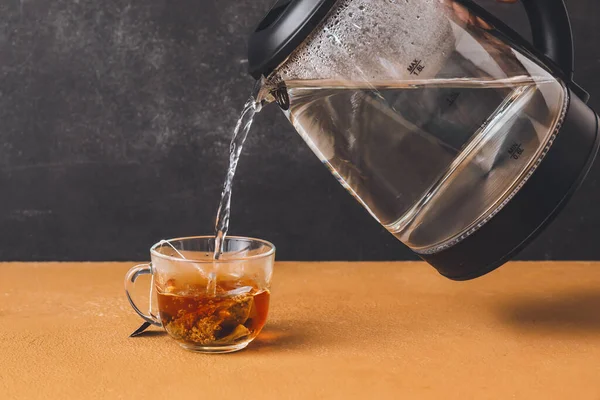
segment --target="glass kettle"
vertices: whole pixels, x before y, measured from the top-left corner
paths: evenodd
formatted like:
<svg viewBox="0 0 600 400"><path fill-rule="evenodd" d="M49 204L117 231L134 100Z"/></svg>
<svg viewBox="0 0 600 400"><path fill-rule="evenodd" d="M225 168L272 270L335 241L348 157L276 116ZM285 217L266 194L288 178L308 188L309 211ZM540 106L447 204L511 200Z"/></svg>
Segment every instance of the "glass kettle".
<svg viewBox="0 0 600 400"><path fill-rule="evenodd" d="M573 49L569 19L563 0L522 0L533 27L534 46L528 43L500 21L470 0L279 0L269 11L249 39L249 73L261 82L258 101L276 101L299 134L347 190L392 234L450 279L463 280L479 277L503 264L524 247L557 213L589 171L598 148L598 117L586 104L588 94L573 82Z"/></svg>

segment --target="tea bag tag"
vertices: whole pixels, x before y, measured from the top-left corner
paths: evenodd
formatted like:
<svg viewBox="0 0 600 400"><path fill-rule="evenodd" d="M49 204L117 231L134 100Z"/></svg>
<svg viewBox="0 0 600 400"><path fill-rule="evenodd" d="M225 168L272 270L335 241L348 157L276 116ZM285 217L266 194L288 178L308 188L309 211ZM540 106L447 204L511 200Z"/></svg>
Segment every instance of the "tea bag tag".
<svg viewBox="0 0 600 400"><path fill-rule="evenodd" d="M152 324L148 322L144 322L141 326L128 336L130 337L134 337L138 336L143 333L146 329L152 325Z"/></svg>

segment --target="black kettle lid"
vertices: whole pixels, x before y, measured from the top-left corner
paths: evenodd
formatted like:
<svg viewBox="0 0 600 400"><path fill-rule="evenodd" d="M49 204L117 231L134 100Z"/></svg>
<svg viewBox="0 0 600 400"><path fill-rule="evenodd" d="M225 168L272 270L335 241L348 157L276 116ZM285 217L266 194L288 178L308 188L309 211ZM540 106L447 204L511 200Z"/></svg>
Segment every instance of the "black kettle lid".
<svg viewBox="0 0 600 400"><path fill-rule="evenodd" d="M268 75L293 52L296 47L302 43L327 14L337 0L278 0L258 25L249 38L248 47L248 63L249 73L256 79Z"/></svg>

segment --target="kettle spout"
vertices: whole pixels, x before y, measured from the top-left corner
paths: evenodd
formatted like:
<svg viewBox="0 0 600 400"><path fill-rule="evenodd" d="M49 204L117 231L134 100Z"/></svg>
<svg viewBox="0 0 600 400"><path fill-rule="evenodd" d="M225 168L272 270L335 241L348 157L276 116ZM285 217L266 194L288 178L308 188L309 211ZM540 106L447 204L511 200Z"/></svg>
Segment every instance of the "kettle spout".
<svg viewBox="0 0 600 400"><path fill-rule="evenodd" d="M261 111L262 107L273 102L276 102L282 110L286 111L289 109L290 103L286 85L284 83L277 80L268 80L262 76L256 83L253 90L252 95L256 103L257 111Z"/></svg>

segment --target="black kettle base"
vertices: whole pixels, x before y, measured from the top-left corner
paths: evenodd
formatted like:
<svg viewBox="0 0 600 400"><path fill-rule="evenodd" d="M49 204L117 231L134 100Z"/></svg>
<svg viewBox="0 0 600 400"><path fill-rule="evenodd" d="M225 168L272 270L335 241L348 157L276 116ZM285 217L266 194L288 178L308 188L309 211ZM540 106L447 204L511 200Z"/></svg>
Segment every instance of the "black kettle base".
<svg viewBox="0 0 600 400"><path fill-rule="evenodd" d="M537 169L523 187L502 210L476 232L454 246L434 254L419 255L427 262L435 267L440 274L452 280L461 281L471 280L485 275L501 266L514 257L533 240L560 212L588 174L600 148L599 121L597 114L569 90L570 102L562 126L551 148Z"/></svg>

